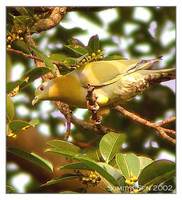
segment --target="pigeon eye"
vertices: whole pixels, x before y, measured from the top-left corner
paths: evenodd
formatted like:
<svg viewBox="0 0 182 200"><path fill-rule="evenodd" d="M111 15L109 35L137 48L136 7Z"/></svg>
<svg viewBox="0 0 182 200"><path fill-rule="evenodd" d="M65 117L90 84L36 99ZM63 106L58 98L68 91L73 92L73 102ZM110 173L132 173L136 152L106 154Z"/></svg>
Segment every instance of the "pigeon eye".
<svg viewBox="0 0 182 200"><path fill-rule="evenodd" d="M42 87L41 85L40 90L43 91L44 89L43 85Z"/></svg>

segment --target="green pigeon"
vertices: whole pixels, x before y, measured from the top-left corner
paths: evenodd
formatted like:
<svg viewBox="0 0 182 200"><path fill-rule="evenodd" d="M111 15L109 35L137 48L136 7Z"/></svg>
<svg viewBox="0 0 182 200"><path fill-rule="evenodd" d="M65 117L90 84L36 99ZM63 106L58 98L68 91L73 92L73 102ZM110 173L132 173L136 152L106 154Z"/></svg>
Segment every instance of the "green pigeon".
<svg viewBox="0 0 182 200"><path fill-rule="evenodd" d="M88 91L88 85L95 87L93 93L97 98L97 102L100 107L121 104L128 101L137 95L143 92L153 84L174 79L176 72L175 68L165 69L150 69L153 65L155 63L160 61L160 57L155 59L147 60L139 60L135 59L127 60L105 60L92 62L80 67L69 73L55 78L47 81L43 83L36 89L35 93L35 97L32 102L33 105L38 102L42 100L61 101L75 107L83 108L87 108L87 103L86 98Z"/></svg>

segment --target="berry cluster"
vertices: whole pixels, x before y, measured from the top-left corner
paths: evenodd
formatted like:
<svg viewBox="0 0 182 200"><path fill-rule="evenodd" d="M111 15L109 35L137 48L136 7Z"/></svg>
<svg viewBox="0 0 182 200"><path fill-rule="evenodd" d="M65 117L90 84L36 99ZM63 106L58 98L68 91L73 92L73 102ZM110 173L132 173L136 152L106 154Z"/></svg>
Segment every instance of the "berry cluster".
<svg viewBox="0 0 182 200"><path fill-rule="evenodd" d="M134 185L135 183L138 179L136 176L133 176L125 180L125 183L130 186Z"/></svg>
<svg viewBox="0 0 182 200"><path fill-rule="evenodd" d="M81 67L79 66L85 65L89 63L94 61L98 61L103 59L103 51L99 49L96 53L93 53L87 56L84 56L84 58L80 60L77 66L75 67Z"/></svg>
<svg viewBox="0 0 182 200"><path fill-rule="evenodd" d="M90 174L82 176L81 179L82 184L90 185L95 186L101 181L101 177L97 175L94 171L91 171Z"/></svg>
<svg viewBox="0 0 182 200"><path fill-rule="evenodd" d="M11 48L12 47L12 43L16 40L20 40L23 41L24 39L24 31L20 29L15 32L9 33L7 36L7 40L6 38L7 44L7 48Z"/></svg>

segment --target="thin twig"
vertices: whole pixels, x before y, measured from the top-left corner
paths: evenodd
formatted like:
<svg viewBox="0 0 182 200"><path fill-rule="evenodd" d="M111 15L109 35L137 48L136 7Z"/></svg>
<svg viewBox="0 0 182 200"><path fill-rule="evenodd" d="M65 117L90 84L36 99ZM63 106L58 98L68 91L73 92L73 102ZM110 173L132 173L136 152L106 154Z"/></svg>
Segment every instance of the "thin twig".
<svg viewBox="0 0 182 200"><path fill-rule="evenodd" d="M162 127L155 123L153 123L133 113L120 106L115 106L115 110L127 117L133 120L134 121L149 127L153 128L159 136L169 141L174 144L176 143L176 140L165 133L172 131L174 133L176 132L173 130L167 129Z"/></svg>
<svg viewBox="0 0 182 200"><path fill-rule="evenodd" d="M173 116L169 118L157 123L158 126L164 126L170 123L171 123L177 119L175 118L177 117Z"/></svg>
<svg viewBox="0 0 182 200"><path fill-rule="evenodd" d="M38 61L42 62L44 61L40 58L36 56L31 54L27 54L19 50L10 48L7 48L7 51L13 53L24 56L26 58L32 59ZM59 65L60 66L64 64L58 61L52 61L52 63L58 66Z"/></svg>

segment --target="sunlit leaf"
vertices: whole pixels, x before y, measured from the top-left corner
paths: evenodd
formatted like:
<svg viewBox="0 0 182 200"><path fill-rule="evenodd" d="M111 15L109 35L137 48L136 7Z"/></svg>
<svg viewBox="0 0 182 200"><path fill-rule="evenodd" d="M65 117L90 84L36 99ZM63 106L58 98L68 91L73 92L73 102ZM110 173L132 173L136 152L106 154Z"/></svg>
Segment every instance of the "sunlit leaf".
<svg viewBox="0 0 182 200"><path fill-rule="evenodd" d="M52 152L67 156L74 156L80 153L80 148L73 144L62 140L51 140L50 142L49 140L47 144L52 147L47 149L46 148L46 152Z"/></svg>
<svg viewBox="0 0 182 200"><path fill-rule="evenodd" d="M151 158L142 156L137 157L139 158L140 162L140 170L141 170L147 166L148 165L152 163L153 161Z"/></svg>
<svg viewBox="0 0 182 200"><path fill-rule="evenodd" d="M65 47L77 54L82 56L83 55L87 54L88 53L87 49L82 47L78 45L72 46L74 45L65 45Z"/></svg>
<svg viewBox="0 0 182 200"><path fill-rule="evenodd" d="M8 148L7 150L8 152L13 154L34 164L52 173L53 171L53 167L51 163L47 160L34 153L25 152L25 151L15 148Z"/></svg>
<svg viewBox="0 0 182 200"><path fill-rule="evenodd" d="M140 161L139 159L135 154L131 153L125 154L120 153L116 154L116 162L118 167L121 171L124 177L127 179L133 176L134 176L138 177L140 170Z"/></svg>
<svg viewBox="0 0 182 200"><path fill-rule="evenodd" d="M100 142L99 147L100 152L102 156L107 163L109 163L109 161L111 161L116 154L117 153L118 153L122 144L125 140L125 138L126 138L124 134L119 134L117 133L111 132L103 136Z"/></svg>
<svg viewBox="0 0 182 200"><path fill-rule="evenodd" d="M102 167L112 176L119 182L121 182L121 179L125 180L124 179L124 178L119 169L116 168L111 166L112 165L106 164L108 163L99 162L98 164ZM124 181L123 182L124 184Z"/></svg>

